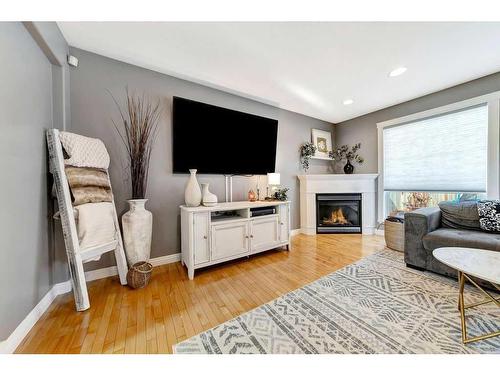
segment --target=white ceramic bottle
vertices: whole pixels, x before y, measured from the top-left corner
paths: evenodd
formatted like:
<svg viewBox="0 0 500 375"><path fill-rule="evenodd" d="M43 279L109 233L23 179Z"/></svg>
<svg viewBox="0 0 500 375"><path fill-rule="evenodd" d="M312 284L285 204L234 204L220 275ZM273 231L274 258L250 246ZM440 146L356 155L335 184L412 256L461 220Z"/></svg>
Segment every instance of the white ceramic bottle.
<svg viewBox="0 0 500 375"><path fill-rule="evenodd" d="M197 169L189 169L190 175L185 191L185 200L186 206L191 207L196 207L200 205L202 199L202 195L200 187L197 180L196 175Z"/></svg>
<svg viewBox="0 0 500 375"><path fill-rule="evenodd" d="M202 188L202 203L204 206L211 207L216 206L218 202L218 199L216 195L212 193L208 190L209 186L209 183L203 183L201 184Z"/></svg>

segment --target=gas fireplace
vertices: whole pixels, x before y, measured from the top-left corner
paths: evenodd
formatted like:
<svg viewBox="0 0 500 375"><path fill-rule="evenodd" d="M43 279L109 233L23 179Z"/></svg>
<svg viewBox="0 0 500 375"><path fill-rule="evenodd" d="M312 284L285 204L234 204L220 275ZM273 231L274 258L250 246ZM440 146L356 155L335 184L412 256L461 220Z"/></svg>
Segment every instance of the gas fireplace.
<svg viewBox="0 0 500 375"><path fill-rule="evenodd" d="M316 213L317 233L361 233L362 224L361 223L361 194L316 194Z"/></svg>

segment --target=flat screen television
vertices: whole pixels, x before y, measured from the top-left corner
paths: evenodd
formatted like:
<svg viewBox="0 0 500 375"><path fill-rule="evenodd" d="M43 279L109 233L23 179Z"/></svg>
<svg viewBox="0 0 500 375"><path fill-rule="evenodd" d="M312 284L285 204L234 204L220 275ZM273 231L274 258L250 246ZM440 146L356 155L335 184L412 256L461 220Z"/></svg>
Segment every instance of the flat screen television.
<svg viewBox="0 0 500 375"><path fill-rule="evenodd" d="M275 171L275 166L278 124L277 120L228 109L178 97L173 97L173 173L188 173L188 169L197 169L200 174L248 175L265 174Z"/></svg>

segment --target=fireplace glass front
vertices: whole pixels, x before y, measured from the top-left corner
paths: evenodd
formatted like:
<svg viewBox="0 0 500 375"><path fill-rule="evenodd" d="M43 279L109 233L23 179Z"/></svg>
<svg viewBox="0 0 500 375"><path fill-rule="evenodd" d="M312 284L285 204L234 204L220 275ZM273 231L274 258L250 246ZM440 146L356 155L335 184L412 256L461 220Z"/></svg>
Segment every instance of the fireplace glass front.
<svg viewBox="0 0 500 375"><path fill-rule="evenodd" d="M317 233L361 233L361 194L316 194L316 211Z"/></svg>

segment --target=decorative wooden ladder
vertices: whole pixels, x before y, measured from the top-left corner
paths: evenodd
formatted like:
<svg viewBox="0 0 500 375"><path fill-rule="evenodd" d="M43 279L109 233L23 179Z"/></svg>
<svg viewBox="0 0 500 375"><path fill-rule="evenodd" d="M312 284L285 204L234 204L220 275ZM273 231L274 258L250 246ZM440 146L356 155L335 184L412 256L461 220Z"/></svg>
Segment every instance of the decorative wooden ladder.
<svg viewBox="0 0 500 375"><path fill-rule="evenodd" d="M122 285L126 285L127 264L113 197L112 203L114 220L116 231L116 236L114 241L104 244L81 250L79 244L76 225L69 187L65 172L64 159L62 147L59 137L59 130L55 129L49 129L46 134L49 153L49 161L50 171L53 175L62 226L65 245L75 301L77 311L83 311L89 308L90 306L83 265L84 263L93 259L102 254L110 251L114 251L120 281Z"/></svg>

